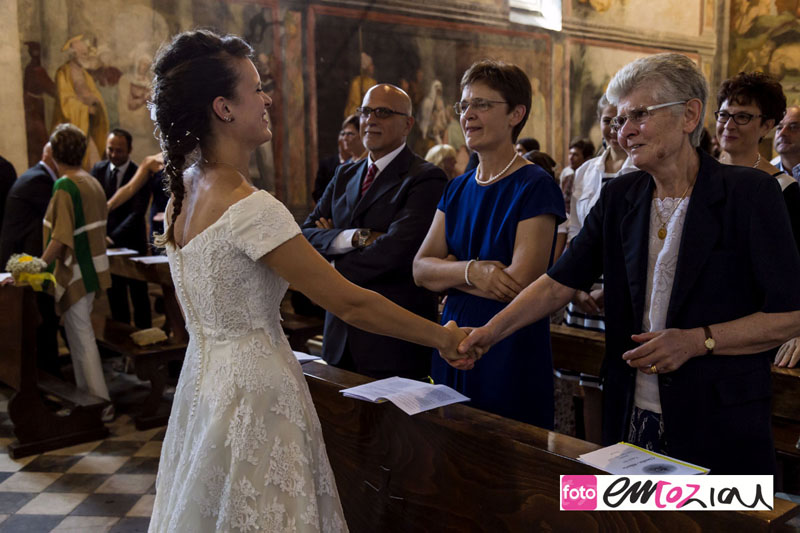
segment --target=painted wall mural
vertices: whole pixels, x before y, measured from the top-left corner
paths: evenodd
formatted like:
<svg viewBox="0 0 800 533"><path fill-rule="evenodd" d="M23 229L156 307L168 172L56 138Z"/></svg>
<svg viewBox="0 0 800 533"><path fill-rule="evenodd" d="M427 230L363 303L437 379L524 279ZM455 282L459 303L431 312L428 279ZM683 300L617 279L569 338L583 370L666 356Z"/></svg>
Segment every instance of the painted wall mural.
<svg viewBox="0 0 800 533"><path fill-rule="evenodd" d="M731 5L730 50L728 74L733 75L741 71L763 71L773 75L780 81L790 105L800 105L800 0L732 0Z"/></svg>
<svg viewBox="0 0 800 533"><path fill-rule="evenodd" d="M550 38L548 34L528 33L524 34L488 29L480 33L467 31L464 26L443 22L435 24L405 19L402 24L394 17L383 17L378 14L368 18L349 16L349 11L333 14L329 11L315 16L315 59L318 142L318 157L326 157L335 151L337 135L343 119L358 107L365 92L376 83L392 83L407 91L412 101L416 121L407 142L415 152L423 156L433 146L440 143L452 144L459 153L459 162L465 163L468 155L458 118L451 107L460 97L459 84L462 74L474 61L484 58L492 58L517 64L529 75L534 90L532 113L521 135L538 138L546 150L552 146L550 97L552 89Z"/></svg>
<svg viewBox="0 0 800 533"><path fill-rule="evenodd" d="M150 95L151 65L159 46L173 34L191 27L204 26L224 32L235 32L246 38L256 50L255 60L267 91L276 91L272 73L275 51L273 10L261 3L231 2L208 0L127 1L115 0L100 2L89 0L18 0L23 78L29 165L38 161L42 148L54 126L62 122L73 122L87 134L91 141L84 163L87 167L101 158L109 130L118 126L130 131L134 137L132 157L135 161L160 150L146 103ZM250 170L261 179L259 186L274 189L276 169L273 146L266 145L257 152Z"/></svg>
<svg viewBox="0 0 800 533"><path fill-rule="evenodd" d="M408 142L421 156L434 144L448 143L457 148L462 166L468 155L460 125L452 108L464 70L475 60L490 57L518 64L528 75L534 90L531 115L521 135L538 138L544 150L563 163L569 137L588 134L597 143L600 139L595 120L595 105L615 70L633 59L659 50L571 36L569 29L560 34L497 22L496 17L485 23L391 11L391 1L381 9L361 10L331 2L292 3L281 0L17 0L17 7L29 163L36 163L53 125L64 119L78 124L92 138L86 165L101 158L108 130L117 126L130 130L134 136L133 157L136 161L158 150L148 109L152 61L161 43L179 31L202 26L243 36L255 49L254 61L273 104L270 112L274 140L258 150L249 167L259 186L272 191L300 218L311 205L309 192L319 158L333 154L342 119L356 109L368 87L384 81L403 87L412 98L416 123ZM731 46L731 69L765 64L791 85L790 93L800 95L798 0L735 0L732 34L742 37ZM586 21L589 27L629 28L631 35L700 35L712 28L717 0L693 0L656 4L646 0L570 0L563 2L565 17ZM452 10L457 6L481 9L495 17L507 6L506 0L443 0L442 6L419 6L419 10Z"/></svg>
<svg viewBox="0 0 800 533"><path fill-rule="evenodd" d="M704 6L707 0L683 0L679 2L654 2L650 0L565 0L564 4L571 16L593 23L629 28L634 32L639 31L645 33L670 33L691 36L699 35L702 31Z"/></svg>

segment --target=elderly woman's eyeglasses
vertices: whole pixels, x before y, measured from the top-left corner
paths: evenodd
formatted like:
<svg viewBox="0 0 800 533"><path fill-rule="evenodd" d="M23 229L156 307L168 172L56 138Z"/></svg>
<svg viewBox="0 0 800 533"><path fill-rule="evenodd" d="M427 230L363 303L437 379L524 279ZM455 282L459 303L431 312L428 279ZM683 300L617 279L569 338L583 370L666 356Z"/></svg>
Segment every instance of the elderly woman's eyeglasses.
<svg viewBox="0 0 800 533"><path fill-rule="evenodd" d="M718 123L725 124L732 118L737 125L745 125L749 123L752 119L757 117L761 117L764 115L755 115L750 113L742 112L735 113L731 114L726 111L716 111L714 114L716 119Z"/></svg>
<svg viewBox="0 0 800 533"><path fill-rule="evenodd" d="M376 117L380 119L384 119L388 118L393 115L408 116L408 114L396 111L386 107L379 107L375 108L367 107L359 107L355 110L358 114L365 118L372 114Z"/></svg>
<svg viewBox="0 0 800 533"><path fill-rule="evenodd" d="M627 115L619 115L613 118L611 122L611 126L613 130L618 131L630 120L632 124L640 125L652 116L653 111L671 106L687 104L687 101L676 101L666 103L658 104L631 110Z"/></svg>
<svg viewBox="0 0 800 533"><path fill-rule="evenodd" d="M467 109L471 106L476 110L481 112L486 111L491 108L495 104L505 104L505 101L496 101L480 98L476 98L470 101L463 101L457 102L452 106L457 115L462 115L466 113Z"/></svg>

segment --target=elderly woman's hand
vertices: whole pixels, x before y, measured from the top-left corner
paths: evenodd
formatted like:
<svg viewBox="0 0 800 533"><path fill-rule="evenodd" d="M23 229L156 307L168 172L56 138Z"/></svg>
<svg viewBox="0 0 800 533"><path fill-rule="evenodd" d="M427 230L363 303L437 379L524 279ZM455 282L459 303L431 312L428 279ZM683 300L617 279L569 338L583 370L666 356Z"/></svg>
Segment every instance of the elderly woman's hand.
<svg viewBox="0 0 800 533"><path fill-rule="evenodd" d="M470 281L475 287L484 292L492 295L499 300L505 302L509 302L515 298L518 293L522 291L523 287L512 278L505 270L507 266L497 261L486 261L476 261L469 266L468 275Z"/></svg>
<svg viewBox="0 0 800 533"><path fill-rule="evenodd" d="M632 335L631 340L642 344L638 347L623 353L622 358L627 361L629 365L649 374L671 372L681 367L688 359L705 353L705 348L700 351L704 340L702 330L667 329L659 331Z"/></svg>
<svg viewBox="0 0 800 533"><path fill-rule="evenodd" d="M800 362L800 337L789 340L783 344L778 351L774 362L775 366L792 368Z"/></svg>

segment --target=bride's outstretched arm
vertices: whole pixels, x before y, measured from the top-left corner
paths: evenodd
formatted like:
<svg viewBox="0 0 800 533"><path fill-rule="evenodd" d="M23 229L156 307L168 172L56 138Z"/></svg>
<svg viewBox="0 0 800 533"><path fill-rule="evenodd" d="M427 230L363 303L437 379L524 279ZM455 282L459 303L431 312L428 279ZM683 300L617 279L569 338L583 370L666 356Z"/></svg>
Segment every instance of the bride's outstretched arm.
<svg viewBox="0 0 800 533"><path fill-rule="evenodd" d="M467 357L457 353L457 345L466 335L451 322L444 327L416 315L397 305L375 292L361 288L347 280L330 265L307 241L302 235L298 235L264 256L261 261L320 306L331 312L349 324L369 332L398 338L411 342L436 348L448 360Z"/></svg>

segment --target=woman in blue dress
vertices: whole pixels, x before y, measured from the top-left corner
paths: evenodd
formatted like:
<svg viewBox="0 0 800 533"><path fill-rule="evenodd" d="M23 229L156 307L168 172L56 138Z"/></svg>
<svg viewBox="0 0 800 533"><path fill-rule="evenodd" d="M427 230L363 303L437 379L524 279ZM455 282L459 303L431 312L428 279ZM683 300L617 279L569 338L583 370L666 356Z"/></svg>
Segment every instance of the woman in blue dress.
<svg viewBox="0 0 800 533"><path fill-rule="evenodd" d="M414 261L414 277L417 284L436 292L448 292L442 321L454 320L462 327L479 326L499 312L526 286L546 271L551 262L557 224L565 219L564 201L559 188L546 171L516 155L514 144L528 117L531 103L531 86L527 75L515 65L486 60L472 64L461 80L461 99L455 106L469 148L478 154L480 162L477 168L455 179L448 184L428 233ZM448 385L470 397L472 406L510 418L547 428L553 427L553 382L548 319L543 319L523 329L492 348L469 370L472 363L465 360L460 370L433 361L432 376L435 382Z"/></svg>

